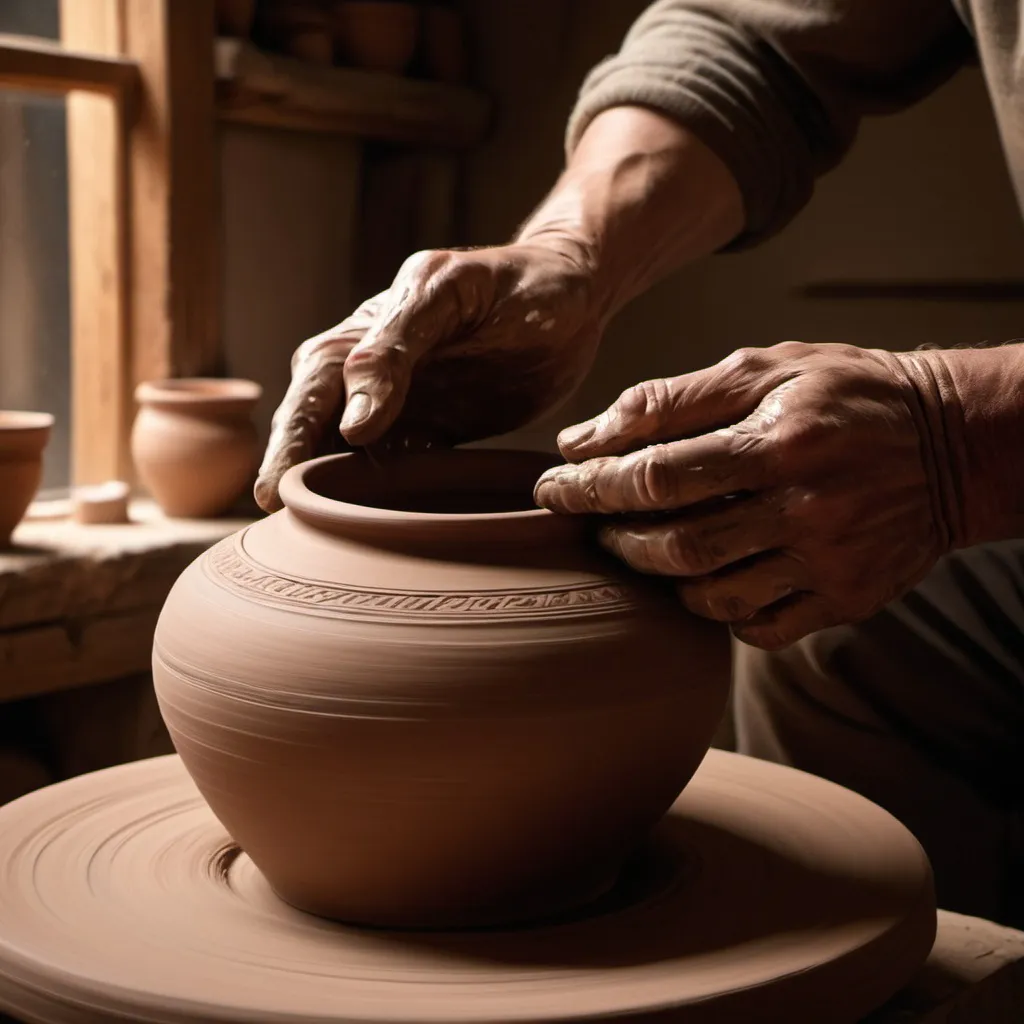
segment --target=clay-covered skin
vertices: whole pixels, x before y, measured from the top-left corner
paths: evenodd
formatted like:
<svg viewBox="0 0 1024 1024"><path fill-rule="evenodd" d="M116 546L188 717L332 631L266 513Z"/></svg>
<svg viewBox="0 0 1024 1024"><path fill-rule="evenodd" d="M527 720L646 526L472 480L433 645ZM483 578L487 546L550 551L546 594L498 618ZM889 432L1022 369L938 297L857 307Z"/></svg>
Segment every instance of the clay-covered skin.
<svg viewBox="0 0 1024 1024"><path fill-rule="evenodd" d="M742 204L737 185L722 162L685 128L668 118L640 108L619 107L598 115L587 129L556 186L510 244L480 249L421 252L408 259L389 290L366 302L341 324L301 344L292 361L292 382L276 414L256 489L257 500L267 512L281 508L277 484L290 467L317 455L370 444L397 447L448 446L508 433L555 409L577 388L592 364L606 322L617 310L672 268L719 249L742 228Z"/></svg>
<svg viewBox="0 0 1024 1024"><path fill-rule="evenodd" d="M607 548L639 571L675 578L684 603L695 613L729 623L738 638L761 648L780 648L824 627L865 619L911 588L950 549L1021 534L1024 523L1024 408L1019 397L1024 378L1024 351L1019 344L992 350L927 351L898 354L839 345L790 344L739 351L710 369L632 387L600 417L562 432L558 443L571 464L551 470L538 483L535 496L540 505L565 514L599 514L609 517L600 535Z"/></svg>
<svg viewBox="0 0 1024 1024"><path fill-rule="evenodd" d="M11 534L23 517L36 493L42 478L42 464L43 452L48 442L54 419L50 414L36 412L0 411L0 549L10 544Z"/></svg>
<svg viewBox="0 0 1024 1024"><path fill-rule="evenodd" d="M161 710L183 761L220 820L285 899L303 909L351 922L407 926L459 926L527 920L588 901L611 884L622 861L668 808L702 760L722 714L729 685L727 633L684 612L670 588L624 569L594 544L583 519L560 517L532 506L532 486L552 457L521 452L453 451L395 458L383 467L359 454L333 456L294 468L280 485L286 508L208 552L185 572L166 601L155 635L154 673Z"/></svg>
<svg viewBox="0 0 1024 1024"><path fill-rule="evenodd" d="M921 848L893 817L848 790L793 770L714 750L608 898L573 917L519 929L458 932L404 932L354 929L297 912L276 898L249 858L234 847L175 757L146 760L63 782L0 810L0 1012L40 1024L111 1024L130 1020L152 1024L322 1024L329 1021L387 1024L458 1024L610 1021L704 1024L855 1024L915 976L934 939L935 914L930 872Z"/></svg>
<svg viewBox="0 0 1024 1024"><path fill-rule="evenodd" d="M288 468L314 456L367 444L413 448L461 443L509 432L557 406L578 386L591 366L599 341L600 326L584 275L569 257L540 245L523 244L494 249L417 254L404 265L391 289L369 300L337 326L301 344L292 360L292 383L273 420L271 434L256 488L256 498L267 511L281 508L277 483Z"/></svg>
<svg viewBox="0 0 1024 1024"><path fill-rule="evenodd" d="M262 388L252 381L196 378L143 383L135 391L139 409L131 434L131 453L141 481L167 516L186 518L207 518L225 514L250 485L259 457L258 436L251 417Z"/></svg>

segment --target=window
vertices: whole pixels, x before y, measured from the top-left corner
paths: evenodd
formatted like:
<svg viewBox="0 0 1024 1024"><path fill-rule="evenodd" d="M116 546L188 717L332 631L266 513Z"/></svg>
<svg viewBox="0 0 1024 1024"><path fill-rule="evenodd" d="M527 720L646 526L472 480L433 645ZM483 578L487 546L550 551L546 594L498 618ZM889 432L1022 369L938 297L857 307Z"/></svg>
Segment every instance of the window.
<svg viewBox="0 0 1024 1024"><path fill-rule="evenodd" d="M127 444L135 383L144 379L211 372L218 360L217 260L215 130L213 74L215 0L0 0L0 407L41 409L58 418L47 457L44 487L132 478Z"/></svg>
<svg viewBox="0 0 1024 1024"><path fill-rule="evenodd" d="M66 107L64 97L0 88L0 348L0 408L41 410L55 414L56 424L45 461L44 489L65 488L70 478L70 328L69 317ZM0 32L56 39L59 34L58 0L0 0Z"/></svg>

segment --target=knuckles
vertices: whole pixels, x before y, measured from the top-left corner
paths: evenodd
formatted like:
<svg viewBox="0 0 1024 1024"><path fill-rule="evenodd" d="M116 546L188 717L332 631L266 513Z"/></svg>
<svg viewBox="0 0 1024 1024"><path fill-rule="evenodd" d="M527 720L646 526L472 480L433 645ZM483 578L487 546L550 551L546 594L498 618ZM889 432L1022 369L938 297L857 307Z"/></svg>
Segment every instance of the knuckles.
<svg viewBox="0 0 1024 1024"><path fill-rule="evenodd" d="M659 509L670 505L676 494L675 470L668 447L662 444L656 444L646 449L635 459L632 477L632 488L638 503L643 507Z"/></svg>
<svg viewBox="0 0 1024 1024"><path fill-rule="evenodd" d="M673 571L682 576L695 577L707 575L717 567L716 559L702 536L695 531L678 527L668 532L665 544L666 560Z"/></svg>
<svg viewBox="0 0 1024 1024"><path fill-rule="evenodd" d="M674 395L673 379L662 378L644 381L623 391L616 403L614 409L618 419L626 425L644 421L661 419L672 407Z"/></svg>

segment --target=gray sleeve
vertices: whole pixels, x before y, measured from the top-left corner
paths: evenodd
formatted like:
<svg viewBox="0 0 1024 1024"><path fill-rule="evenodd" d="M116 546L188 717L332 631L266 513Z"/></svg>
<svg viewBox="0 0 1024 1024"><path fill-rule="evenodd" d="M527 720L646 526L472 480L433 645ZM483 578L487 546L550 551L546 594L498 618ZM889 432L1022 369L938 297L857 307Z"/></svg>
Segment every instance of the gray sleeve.
<svg viewBox="0 0 1024 1024"><path fill-rule="evenodd" d="M567 151L571 153L589 122L605 108L634 104L656 110L686 125L727 164L739 183L746 207L746 231L731 248L748 247L783 228L809 200L816 178L839 163L852 143L862 116L895 112L923 98L973 57L972 39L948 0L657 0L633 25L619 53L598 65L585 80L567 130Z"/></svg>

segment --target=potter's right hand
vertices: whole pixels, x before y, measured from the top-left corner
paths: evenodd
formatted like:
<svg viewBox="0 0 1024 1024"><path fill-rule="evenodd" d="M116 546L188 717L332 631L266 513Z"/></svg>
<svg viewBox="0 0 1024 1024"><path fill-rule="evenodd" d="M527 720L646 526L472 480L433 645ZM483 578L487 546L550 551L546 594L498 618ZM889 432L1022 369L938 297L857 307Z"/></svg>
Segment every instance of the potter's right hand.
<svg viewBox="0 0 1024 1024"><path fill-rule="evenodd" d="M557 407L578 385L591 367L603 325L590 274L574 250L548 240L475 250L422 252L408 259L390 289L369 300L339 325L301 344L292 360L292 382L274 418L268 447L256 486L256 499L267 512L281 507L277 486L286 469L315 455L378 443L407 446L454 445L515 430Z"/></svg>

